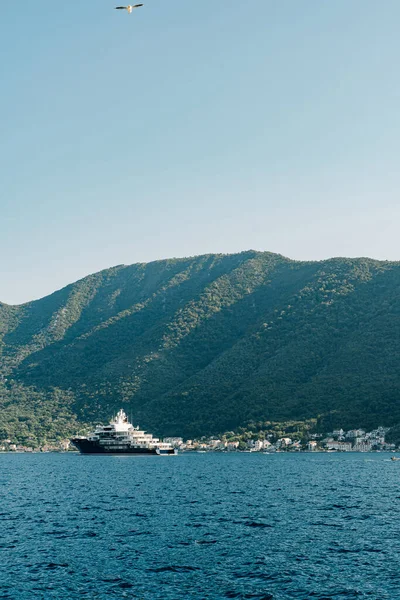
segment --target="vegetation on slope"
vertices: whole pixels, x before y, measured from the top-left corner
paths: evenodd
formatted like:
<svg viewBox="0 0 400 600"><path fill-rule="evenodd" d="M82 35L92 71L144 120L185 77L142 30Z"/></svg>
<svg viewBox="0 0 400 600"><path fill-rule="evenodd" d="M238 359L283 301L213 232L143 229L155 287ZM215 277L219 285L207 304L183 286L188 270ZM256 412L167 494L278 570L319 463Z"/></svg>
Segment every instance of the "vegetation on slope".
<svg viewBox="0 0 400 600"><path fill-rule="evenodd" d="M78 430L81 423L103 421L121 406L142 425L161 434L204 435L234 429L252 421L308 419L322 415L327 428L400 424L400 370L398 366L400 355L400 264L362 259L336 259L320 262L295 262L278 255L251 251L233 255L213 255L115 267L88 277L44 299L17 307L0 306L0 435L17 436L19 431L36 439Z"/></svg>

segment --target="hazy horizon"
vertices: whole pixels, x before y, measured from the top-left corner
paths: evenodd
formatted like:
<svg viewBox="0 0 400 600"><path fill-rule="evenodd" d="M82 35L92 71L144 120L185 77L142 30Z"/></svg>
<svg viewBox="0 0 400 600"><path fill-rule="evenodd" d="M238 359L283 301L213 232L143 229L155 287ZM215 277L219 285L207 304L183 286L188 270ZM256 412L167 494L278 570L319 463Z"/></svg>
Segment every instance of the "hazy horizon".
<svg viewBox="0 0 400 600"><path fill-rule="evenodd" d="M11 4L3 6L0 27L0 48L6 57L2 74L3 93L0 99L1 146L0 235L0 302L18 304L41 298L87 275L115 265L213 253L236 253L248 248L282 254L296 260L320 260L340 256L400 260L398 225L400 221L399 120L400 81L398 77L400 2L387 0L383 6L372 0L337 0L333 3L316 0L254 0L251 5L235 0L189 4L181 0L169 3L153 0L131 15L115 9L110 0L98 0L96 7L72 0L49 11L44 3L25 4L23 11Z"/></svg>

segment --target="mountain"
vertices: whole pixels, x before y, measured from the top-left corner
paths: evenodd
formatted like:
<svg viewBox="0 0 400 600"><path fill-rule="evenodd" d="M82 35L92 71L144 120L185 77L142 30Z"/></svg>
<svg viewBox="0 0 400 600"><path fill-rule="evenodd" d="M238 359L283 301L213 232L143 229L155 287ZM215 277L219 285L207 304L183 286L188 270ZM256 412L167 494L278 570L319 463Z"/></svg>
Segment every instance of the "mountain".
<svg viewBox="0 0 400 600"><path fill-rule="evenodd" d="M400 423L400 263L340 258L317 262L299 262L271 253L250 251L232 255L209 255L126 266L122 265L93 274L43 299L18 306L0 305L0 438L13 435L23 440L66 435L82 424L105 420L121 406L142 426L160 434L194 436L223 432L253 421L307 419L325 415L328 425L357 426L393 425Z"/></svg>

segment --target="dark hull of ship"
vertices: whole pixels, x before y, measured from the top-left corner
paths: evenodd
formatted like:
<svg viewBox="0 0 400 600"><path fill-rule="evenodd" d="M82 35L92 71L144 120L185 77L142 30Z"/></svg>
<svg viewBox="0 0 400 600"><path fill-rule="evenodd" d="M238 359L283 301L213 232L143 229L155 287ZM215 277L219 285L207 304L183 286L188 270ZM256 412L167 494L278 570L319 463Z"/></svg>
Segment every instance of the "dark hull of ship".
<svg viewBox="0 0 400 600"><path fill-rule="evenodd" d="M131 447L127 446L124 448L114 448L100 445L96 442L84 439L75 438L70 441L82 454L98 454L121 455L173 455L177 452L172 448L169 450L154 448Z"/></svg>

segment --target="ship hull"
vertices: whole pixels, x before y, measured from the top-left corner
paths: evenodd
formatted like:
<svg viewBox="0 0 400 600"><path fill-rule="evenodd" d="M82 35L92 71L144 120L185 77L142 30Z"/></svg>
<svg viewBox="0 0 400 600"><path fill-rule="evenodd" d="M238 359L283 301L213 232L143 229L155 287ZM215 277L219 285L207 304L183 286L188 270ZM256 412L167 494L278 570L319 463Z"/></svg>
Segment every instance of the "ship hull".
<svg viewBox="0 0 400 600"><path fill-rule="evenodd" d="M120 448L114 448L101 445L97 442L80 438L72 438L71 442L79 451L82 454L97 454L120 455L174 455L177 453L173 448L168 450L155 448L130 447Z"/></svg>

